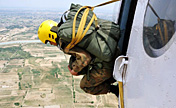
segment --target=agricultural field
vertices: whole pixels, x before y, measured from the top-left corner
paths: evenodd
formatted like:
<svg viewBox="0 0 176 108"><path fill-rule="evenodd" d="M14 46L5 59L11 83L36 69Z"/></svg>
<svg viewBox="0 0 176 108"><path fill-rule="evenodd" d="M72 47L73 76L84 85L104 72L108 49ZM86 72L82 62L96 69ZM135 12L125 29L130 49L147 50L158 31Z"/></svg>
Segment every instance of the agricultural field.
<svg viewBox="0 0 176 108"><path fill-rule="evenodd" d="M27 108L32 106L36 107L40 107L53 105L57 105L63 108L80 107L78 108L85 107L91 107L100 106L97 108L108 107L115 108L117 104L117 98L112 94L103 95L99 96L93 96L85 93L81 90L79 86L79 82L82 76L76 77L71 76L67 69L68 62L69 56L62 53L58 48L46 45L40 43L36 44L25 44L5 46L1 46L0 54L3 55L3 59L0 60L1 65L0 74L0 107L8 107L6 106L17 107L15 106Z"/></svg>
<svg viewBox="0 0 176 108"><path fill-rule="evenodd" d="M115 95L110 93L105 95L94 96L85 93L80 89L79 84L82 76L72 76L69 72L67 68L69 57L69 55L66 55L62 52L56 47L49 45L45 45L41 43L27 43L17 43L0 45L0 108L117 108L118 100ZM46 19L53 19L61 15L61 12L32 12L28 11L24 12L22 11L18 12L10 11L6 11L2 10L4 11L0 11L0 15L1 19L0 24L0 44L11 41L32 40L38 40L37 35L37 29L41 22Z"/></svg>

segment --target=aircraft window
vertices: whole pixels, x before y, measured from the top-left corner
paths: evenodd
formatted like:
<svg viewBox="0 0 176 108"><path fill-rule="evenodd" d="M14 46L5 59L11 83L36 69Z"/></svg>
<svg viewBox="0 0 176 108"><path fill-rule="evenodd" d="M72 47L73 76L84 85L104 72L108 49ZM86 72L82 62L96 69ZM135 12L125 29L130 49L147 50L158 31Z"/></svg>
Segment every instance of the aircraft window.
<svg viewBox="0 0 176 108"><path fill-rule="evenodd" d="M169 47L172 43L173 38L172 38L175 32L176 28L175 19L176 21L176 9L175 4L176 6L176 0L167 0L167 2L164 0L150 0L148 3L146 12L145 14L143 32L143 42L145 50L148 55L152 57L157 57L163 54Z"/></svg>

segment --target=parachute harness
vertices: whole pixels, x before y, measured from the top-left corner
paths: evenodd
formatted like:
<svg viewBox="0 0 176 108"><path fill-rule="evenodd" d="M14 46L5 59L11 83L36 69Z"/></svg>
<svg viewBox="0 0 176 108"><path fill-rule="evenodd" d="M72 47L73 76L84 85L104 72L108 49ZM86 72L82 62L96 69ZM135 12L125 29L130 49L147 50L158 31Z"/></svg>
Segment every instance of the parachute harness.
<svg viewBox="0 0 176 108"><path fill-rule="evenodd" d="M70 43L69 43L65 49L65 52L67 52L82 40L86 34L93 22L95 21L95 28L99 27L98 26L98 21L96 16L93 12L93 15L90 21L84 31L83 30L85 26L87 18L88 15L90 10L93 11L95 7L98 7L108 4L118 1L121 1L119 0L113 0L106 2L92 7L90 6L84 6L79 9L74 17L73 23L72 34L72 39ZM82 9L86 9L85 10L82 16L77 32L77 34L75 34L75 32L76 20L79 13Z"/></svg>

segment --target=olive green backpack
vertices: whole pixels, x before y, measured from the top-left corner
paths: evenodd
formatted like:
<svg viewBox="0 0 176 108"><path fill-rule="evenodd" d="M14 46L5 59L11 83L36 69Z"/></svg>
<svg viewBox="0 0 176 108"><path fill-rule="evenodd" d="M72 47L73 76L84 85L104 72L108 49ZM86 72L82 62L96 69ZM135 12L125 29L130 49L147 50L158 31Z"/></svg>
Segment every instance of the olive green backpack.
<svg viewBox="0 0 176 108"><path fill-rule="evenodd" d="M114 59L115 54L116 54L118 42L120 37L120 32L119 25L113 22L97 18L91 23L91 25L89 23L95 15L92 11L91 7L81 8L82 6L78 4L77 5L73 4L71 4L71 6L67 15L65 23L61 17L62 23L59 23L59 26L57 30L58 37L65 41L67 44L67 48L71 42L72 44L72 47L68 48L70 49L75 46L77 46L83 49L88 51L89 53L102 60L108 62ZM78 40L76 44L76 42L72 42L74 40L73 33L73 23L75 22L75 35L76 33L77 35L81 20L83 17L87 8L90 8L86 18L85 24L86 25L82 26L83 31L81 32L84 32L87 29L87 31L83 34L85 35L77 39ZM88 29L87 28L88 25L90 26ZM97 21L97 22L95 21L96 19ZM76 19L75 17L76 15Z"/></svg>

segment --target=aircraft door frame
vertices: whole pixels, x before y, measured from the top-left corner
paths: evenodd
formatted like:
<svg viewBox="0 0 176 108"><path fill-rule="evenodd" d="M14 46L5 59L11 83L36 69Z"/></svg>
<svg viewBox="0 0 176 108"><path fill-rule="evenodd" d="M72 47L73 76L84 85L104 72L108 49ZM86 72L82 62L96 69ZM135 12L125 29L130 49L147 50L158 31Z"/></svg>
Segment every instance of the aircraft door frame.
<svg viewBox="0 0 176 108"><path fill-rule="evenodd" d="M161 48L156 49L152 50L158 54L157 56L153 56L149 55L144 47L145 47L144 42L145 44L144 33L144 22L145 20L148 3L150 1L144 0L138 0L138 1L134 18L130 36L127 52L126 57L128 58L128 62L127 69L125 76L125 80L123 82L124 107L127 108L172 108L176 106L176 96L175 94L176 84L173 83L176 82L176 72L175 74L176 66L174 65L176 62L176 49L175 51L176 45L176 34L175 32L166 45L162 46L165 47L164 52L160 53ZM118 66L114 68L119 68Z"/></svg>

